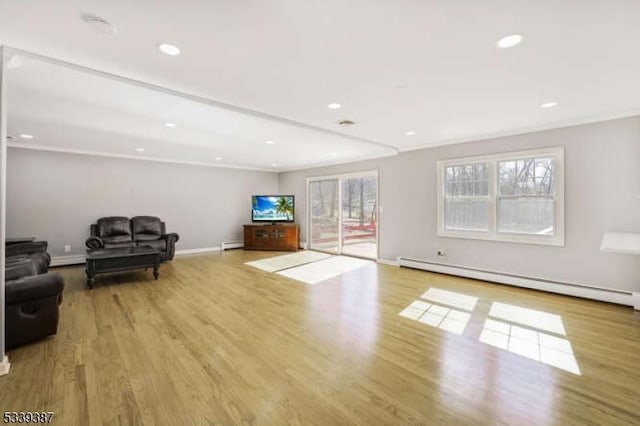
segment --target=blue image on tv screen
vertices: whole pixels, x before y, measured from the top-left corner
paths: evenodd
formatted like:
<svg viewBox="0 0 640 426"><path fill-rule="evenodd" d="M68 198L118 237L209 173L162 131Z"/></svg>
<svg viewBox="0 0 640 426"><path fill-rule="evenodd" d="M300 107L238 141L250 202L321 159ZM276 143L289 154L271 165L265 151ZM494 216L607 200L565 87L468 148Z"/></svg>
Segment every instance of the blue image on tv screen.
<svg viewBox="0 0 640 426"><path fill-rule="evenodd" d="M256 222L262 221L267 222L285 222L293 221L294 217L294 195L278 196L266 196L256 195L252 197L252 220Z"/></svg>

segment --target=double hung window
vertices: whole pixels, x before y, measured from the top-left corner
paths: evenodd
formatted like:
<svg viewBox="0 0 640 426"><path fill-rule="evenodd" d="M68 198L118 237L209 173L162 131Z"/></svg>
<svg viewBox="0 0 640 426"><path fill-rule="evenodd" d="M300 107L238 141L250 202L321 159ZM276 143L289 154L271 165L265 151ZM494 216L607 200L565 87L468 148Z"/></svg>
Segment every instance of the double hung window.
<svg viewBox="0 0 640 426"><path fill-rule="evenodd" d="M564 245L564 200L563 147L542 150L497 154L488 156L438 161L438 234L442 236L553 245Z"/></svg>

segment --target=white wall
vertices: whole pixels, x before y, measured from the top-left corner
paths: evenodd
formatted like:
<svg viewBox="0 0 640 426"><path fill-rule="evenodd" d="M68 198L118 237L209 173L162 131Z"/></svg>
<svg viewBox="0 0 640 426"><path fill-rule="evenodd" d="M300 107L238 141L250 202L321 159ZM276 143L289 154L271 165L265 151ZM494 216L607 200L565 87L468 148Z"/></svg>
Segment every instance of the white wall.
<svg viewBox="0 0 640 426"><path fill-rule="evenodd" d="M242 241L242 224L249 222L251 210L250 195L258 193L278 193L278 177L276 173L258 172L221 168L193 166L136 160L131 160L10 148L8 156L7 191L7 237L35 236L49 241L49 250L53 256L85 254L84 240L89 236L89 226L102 216L121 215L131 217L137 215L155 215L166 221L167 231L181 234L176 250L203 248L217 246L223 241ZM70 253L63 252L65 243L73 246Z"/></svg>
<svg viewBox="0 0 640 426"><path fill-rule="evenodd" d="M439 248L447 251L445 263L533 277L628 291L640 291L640 258L636 256L607 253L599 251L602 234L608 231L640 231L640 117L624 119L467 143L399 153L397 157L280 174L279 187L281 193L296 194L296 215L306 234L306 177L378 169L380 190L380 258L393 259L399 256L443 263L435 254ZM558 247L437 237L436 161L444 159L538 148L565 146L565 247Z"/></svg>
<svg viewBox="0 0 640 426"><path fill-rule="evenodd" d="M250 195L257 193L292 193L296 195L296 218L306 239L306 177L377 169L379 173L380 219L380 258L391 259L401 256L439 262L435 251L443 248L447 253L445 263L533 277L628 291L640 291L640 257L600 252L602 233L609 231L640 231L640 117L624 119L461 144L404 152L395 157L279 174L223 169L15 149L10 149L8 157L7 236L33 235L49 240L53 256L84 253L84 242L90 226L100 216L153 214L165 219L168 230L181 234L178 250L217 246L222 241L242 240L242 224L250 220ZM565 247L557 247L436 237L436 161L443 159L561 145L565 147L565 210L566 230ZM72 244L72 253L64 253L64 244Z"/></svg>

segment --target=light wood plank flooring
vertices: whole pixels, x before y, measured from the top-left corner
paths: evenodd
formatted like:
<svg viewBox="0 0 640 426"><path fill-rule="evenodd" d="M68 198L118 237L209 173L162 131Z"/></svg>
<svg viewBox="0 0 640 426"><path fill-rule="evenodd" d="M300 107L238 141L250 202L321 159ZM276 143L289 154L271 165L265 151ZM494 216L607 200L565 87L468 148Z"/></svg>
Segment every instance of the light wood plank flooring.
<svg viewBox="0 0 640 426"><path fill-rule="evenodd" d="M58 336L10 352L11 374L0 379L0 411L55 411L54 425L97 425L314 424L325 425L354 424L370 425L385 424L559 424L640 424L640 315L629 308L408 269L373 264L311 287L243 264L275 253L232 251L219 254L179 258L161 267L159 280L154 282L150 271L98 276L95 290L86 290L83 267L59 268L67 283ZM493 301L560 315L580 371L579 375L478 341ZM397 315L429 289L434 287L479 298L461 335Z"/></svg>

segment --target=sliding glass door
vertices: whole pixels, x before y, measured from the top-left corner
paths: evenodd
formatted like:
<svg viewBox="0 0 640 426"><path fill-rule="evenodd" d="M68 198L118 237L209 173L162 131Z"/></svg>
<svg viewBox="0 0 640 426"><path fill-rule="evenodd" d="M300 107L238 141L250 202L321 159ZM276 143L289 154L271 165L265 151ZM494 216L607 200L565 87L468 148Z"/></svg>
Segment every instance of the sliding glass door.
<svg viewBox="0 0 640 426"><path fill-rule="evenodd" d="M318 180L309 182L310 242L310 249L333 253L339 253L340 232L339 215L339 179L327 179L325 180Z"/></svg>
<svg viewBox="0 0 640 426"><path fill-rule="evenodd" d="M351 177L342 180L342 207L341 211L342 227L342 254L371 258L377 258L377 176L373 175L364 175L366 176Z"/></svg>
<svg viewBox="0 0 640 426"><path fill-rule="evenodd" d="M378 186L377 171L366 173L343 175L327 178L317 178L309 179L308 185L309 197L309 240L311 249L338 254L343 254L374 259L377 259L378 221Z"/></svg>

